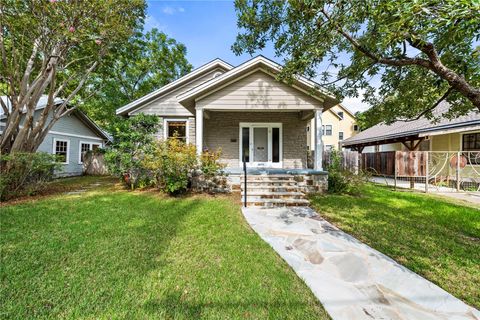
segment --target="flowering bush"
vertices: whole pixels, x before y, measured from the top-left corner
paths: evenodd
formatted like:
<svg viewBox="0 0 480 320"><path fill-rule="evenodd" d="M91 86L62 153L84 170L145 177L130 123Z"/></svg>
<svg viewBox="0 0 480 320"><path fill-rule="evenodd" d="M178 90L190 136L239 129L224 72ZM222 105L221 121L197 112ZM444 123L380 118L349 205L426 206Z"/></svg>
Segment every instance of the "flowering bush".
<svg viewBox="0 0 480 320"><path fill-rule="evenodd" d="M206 178L211 178L218 175L222 175L225 165L219 162L221 154L221 149L216 150L218 151L214 151L204 150L200 157L200 169L203 174Z"/></svg>
<svg viewBox="0 0 480 320"><path fill-rule="evenodd" d="M157 187L171 194L176 194L185 192L188 188L193 171L196 169L198 164L195 146L184 142L179 139L171 138L157 144L152 153L146 155L142 163L144 167L152 172L155 178L155 183Z"/></svg>

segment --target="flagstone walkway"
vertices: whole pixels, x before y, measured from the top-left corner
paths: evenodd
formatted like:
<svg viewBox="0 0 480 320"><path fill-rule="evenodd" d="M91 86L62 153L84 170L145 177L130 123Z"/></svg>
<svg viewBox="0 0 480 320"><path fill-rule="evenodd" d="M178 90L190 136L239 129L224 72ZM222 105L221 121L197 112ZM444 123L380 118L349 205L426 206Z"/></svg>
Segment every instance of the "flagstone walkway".
<svg viewBox="0 0 480 320"><path fill-rule="evenodd" d="M306 207L267 209L243 208L243 214L251 226L295 271L307 284L334 320L353 319L365 320L380 319L419 319L423 320L438 319L480 319L480 312L461 301L439 287L402 266L386 256L345 233L321 218L311 209Z"/></svg>

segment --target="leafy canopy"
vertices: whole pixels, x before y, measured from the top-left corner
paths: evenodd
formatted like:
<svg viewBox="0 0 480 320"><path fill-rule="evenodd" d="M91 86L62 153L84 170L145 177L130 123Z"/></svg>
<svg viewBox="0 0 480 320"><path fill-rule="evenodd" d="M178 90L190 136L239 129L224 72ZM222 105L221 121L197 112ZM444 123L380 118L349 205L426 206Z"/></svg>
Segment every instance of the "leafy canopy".
<svg viewBox="0 0 480 320"><path fill-rule="evenodd" d="M0 105L6 117L6 125L0 138L0 152L5 153L20 151L34 152L58 119L71 113L78 106L75 102L91 74L115 49L122 46L143 23L145 4L145 0L118 0L74 1L58 0L43 1L33 0L1 0L0 5L0 95L7 96L7 102L0 98ZM35 108L43 94L48 96L48 103L39 117L34 120ZM64 102L59 105L54 103L56 98L63 98Z"/></svg>
<svg viewBox="0 0 480 320"><path fill-rule="evenodd" d="M144 33L138 31L124 44L117 49L103 64L92 77L91 83L82 96L91 98L86 99L83 108L88 114L100 124L113 129L117 120L114 113L116 109L137 99L149 93L190 72L192 68L186 58L186 47L156 29Z"/></svg>
<svg viewBox="0 0 480 320"><path fill-rule="evenodd" d="M333 91L341 98L345 96L358 97L362 92L364 101L373 106L375 113L388 122L401 118L413 118L424 115L432 117L431 111L440 101L445 100L451 104L450 111L444 116L452 117L464 114L476 106L480 111L480 51L478 45L480 30L480 2L469 0L379 0L354 0L350 1L332 0L317 1L249 0L235 0L238 19L238 27L242 28L232 48L237 55L246 52L251 54L263 48L269 41L273 41L276 54L285 58L285 67L280 77L287 80L298 74L319 78L322 85Z"/></svg>

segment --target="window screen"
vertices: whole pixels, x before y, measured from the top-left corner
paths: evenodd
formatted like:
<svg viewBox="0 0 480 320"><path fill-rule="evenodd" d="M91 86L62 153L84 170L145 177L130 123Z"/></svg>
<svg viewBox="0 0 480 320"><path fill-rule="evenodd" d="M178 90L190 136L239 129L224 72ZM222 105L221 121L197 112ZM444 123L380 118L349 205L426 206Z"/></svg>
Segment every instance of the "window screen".
<svg viewBox="0 0 480 320"><path fill-rule="evenodd" d="M59 162L66 163L68 159L68 141L56 140L55 143L55 155L56 155Z"/></svg>

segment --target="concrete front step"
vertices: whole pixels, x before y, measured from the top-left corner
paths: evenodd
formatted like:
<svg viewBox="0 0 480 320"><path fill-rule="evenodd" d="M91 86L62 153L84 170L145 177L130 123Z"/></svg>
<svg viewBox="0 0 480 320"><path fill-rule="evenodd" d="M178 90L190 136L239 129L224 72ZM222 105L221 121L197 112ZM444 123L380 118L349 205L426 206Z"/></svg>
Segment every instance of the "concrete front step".
<svg viewBox="0 0 480 320"><path fill-rule="evenodd" d="M259 200L252 199L248 199L248 195L247 197L247 206L250 207L261 207L265 208L272 207L295 206L305 206L309 205L309 201L305 199L257 199Z"/></svg>
<svg viewBox="0 0 480 320"><path fill-rule="evenodd" d="M304 193L296 191L285 192L279 191L253 191L255 190L249 191L247 189L247 197L251 196L264 197L262 198L290 197L294 198L301 197L305 197ZM242 190L241 194L242 196L245 194Z"/></svg>
<svg viewBox="0 0 480 320"><path fill-rule="evenodd" d="M272 181L296 181L294 177L295 176L284 176L286 177L278 176L274 176L268 175L270 176L248 176L247 178L247 182L252 181L267 181L265 180ZM245 181L244 177L239 178L242 182Z"/></svg>
<svg viewBox="0 0 480 320"><path fill-rule="evenodd" d="M249 185L248 187L247 185L247 191L248 193L253 192L297 192L299 188L298 187L297 185L286 185L288 186L280 185L257 185L253 186ZM240 189L243 193L244 189L244 186L241 186Z"/></svg>
<svg viewBox="0 0 480 320"><path fill-rule="evenodd" d="M266 185L264 184L280 185L284 184L287 185L296 185L297 183L296 181L292 180L276 180L268 179L264 179L262 180L247 180L247 184L250 185ZM245 181L241 181L242 186L244 182Z"/></svg>

